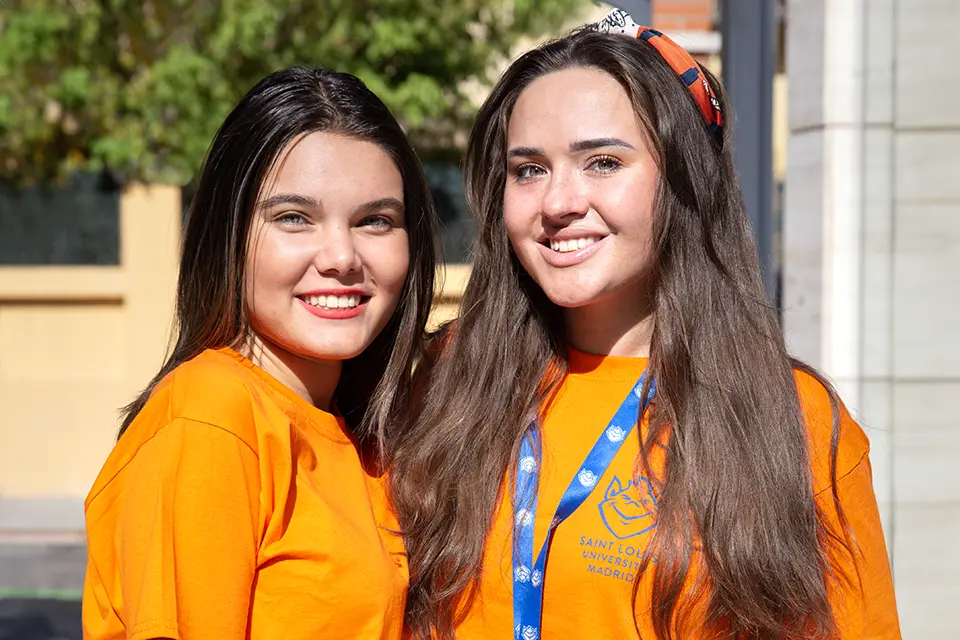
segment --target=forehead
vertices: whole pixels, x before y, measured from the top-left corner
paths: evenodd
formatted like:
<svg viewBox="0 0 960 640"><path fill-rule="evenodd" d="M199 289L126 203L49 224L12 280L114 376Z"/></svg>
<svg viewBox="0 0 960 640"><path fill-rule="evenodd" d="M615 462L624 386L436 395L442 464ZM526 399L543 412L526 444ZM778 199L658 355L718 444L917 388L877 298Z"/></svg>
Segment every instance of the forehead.
<svg viewBox="0 0 960 640"><path fill-rule="evenodd" d="M535 80L521 93L512 112L508 126L508 138L514 143L522 143L524 138L545 135L560 135L570 139L585 139L608 136L614 131L621 135L633 134L639 136L640 130L632 104L625 90L613 76L598 69L577 67L550 73Z"/></svg>
<svg viewBox="0 0 960 640"><path fill-rule="evenodd" d="M326 200L339 196L355 196L367 199L390 195L402 199L403 185L401 174L392 158L375 143L343 135L325 132L313 132L298 137L281 150L262 187L264 197L281 192L292 192L313 195L320 199Z"/></svg>

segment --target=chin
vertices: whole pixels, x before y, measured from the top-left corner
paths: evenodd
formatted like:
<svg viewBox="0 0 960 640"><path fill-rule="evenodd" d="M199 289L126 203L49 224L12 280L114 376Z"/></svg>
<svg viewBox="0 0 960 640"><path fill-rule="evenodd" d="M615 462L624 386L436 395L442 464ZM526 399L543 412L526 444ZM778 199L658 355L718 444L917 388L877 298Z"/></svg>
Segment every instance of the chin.
<svg viewBox="0 0 960 640"><path fill-rule="evenodd" d="M359 355L369 346L369 342L358 339L344 339L328 340L318 344L315 339L298 341L291 351L302 358L315 361L332 360L349 360Z"/></svg>
<svg viewBox="0 0 960 640"><path fill-rule="evenodd" d="M588 306L598 301L598 296L579 290L564 287L562 288L545 288L544 291L550 301L563 308L576 308Z"/></svg>
<svg viewBox="0 0 960 640"><path fill-rule="evenodd" d="M322 348L312 348L306 351L308 357L314 360L338 360L340 361L352 359L362 354L366 347L360 347L352 345L328 345Z"/></svg>

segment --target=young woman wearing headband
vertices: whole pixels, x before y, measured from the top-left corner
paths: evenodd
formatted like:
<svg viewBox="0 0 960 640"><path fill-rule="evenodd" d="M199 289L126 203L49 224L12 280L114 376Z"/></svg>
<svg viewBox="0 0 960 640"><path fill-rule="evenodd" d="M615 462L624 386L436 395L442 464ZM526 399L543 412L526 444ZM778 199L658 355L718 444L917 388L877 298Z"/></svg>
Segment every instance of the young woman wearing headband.
<svg viewBox="0 0 960 640"><path fill-rule="evenodd" d="M718 81L668 38L616 11L606 21L528 52L510 66L480 110L465 157L468 198L481 223L474 262L460 317L425 374L421 413L402 437L391 477L411 570L407 623L419 638L697 638L899 638L899 629L889 566L872 485L867 439L820 375L788 356L774 309L764 297L758 264L732 161L726 102Z"/></svg>
<svg viewBox="0 0 960 640"><path fill-rule="evenodd" d="M399 126L382 102L354 76L321 69L294 68L272 74L251 90L227 118L212 143L187 220L178 286L176 343L172 354L143 393L127 408L120 437L87 499L88 566L83 606L84 637L91 640L123 638L245 639L401 638L407 578L401 542L380 527L396 528L385 502L378 461L384 431L396 420L406 420L413 362L418 359L433 289L436 223L430 194L417 158Z"/></svg>

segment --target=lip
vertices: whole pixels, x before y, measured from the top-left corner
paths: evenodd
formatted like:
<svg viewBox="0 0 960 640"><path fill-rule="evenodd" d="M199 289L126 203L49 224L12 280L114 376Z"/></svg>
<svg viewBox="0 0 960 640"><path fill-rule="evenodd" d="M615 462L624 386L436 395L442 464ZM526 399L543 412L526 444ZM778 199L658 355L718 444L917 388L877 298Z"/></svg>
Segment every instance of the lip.
<svg viewBox="0 0 960 640"><path fill-rule="evenodd" d="M576 251L563 253L555 252L548 246L538 242L539 249L545 261L552 267L561 268L571 267L579 264L585 261L594 255L604 244L608 236L604 236L592 244ZM560 234L553 235L548 239L559 240L568 240L573 238L588 237L582 233L566 238L560 237Z"/></svg>
<svg viewBox="0 0 960 640"><path fill-rule="evenodd" d="M325 289L323 290L313 290L297 294L295 296L304 309L316 317L327 319L342 320L356 317L364 312L371 296L360 289ZM336 296L355 295L360 296L361 300L357 306L352 308L324 308L312 306L303 299L307 296Z"/></svg>

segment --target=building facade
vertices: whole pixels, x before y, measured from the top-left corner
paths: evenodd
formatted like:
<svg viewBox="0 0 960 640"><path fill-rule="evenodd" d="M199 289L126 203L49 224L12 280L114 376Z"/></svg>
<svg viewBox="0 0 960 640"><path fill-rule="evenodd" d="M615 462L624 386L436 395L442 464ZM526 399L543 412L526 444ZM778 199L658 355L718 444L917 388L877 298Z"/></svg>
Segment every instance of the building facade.
<svg viewBox="0 0 960 640"><path fill-rule="evenodd" d="M954 62L960 57L960 3L952 0L792 0L788 3L787 70L789 81L789 138L783 242L783 327L792 352L828 373L871 438L874 480L892 561L904 638L941 639L958 637L953 603L960 597L960 425L953 411L960 392L960 74Z"/></svg>

